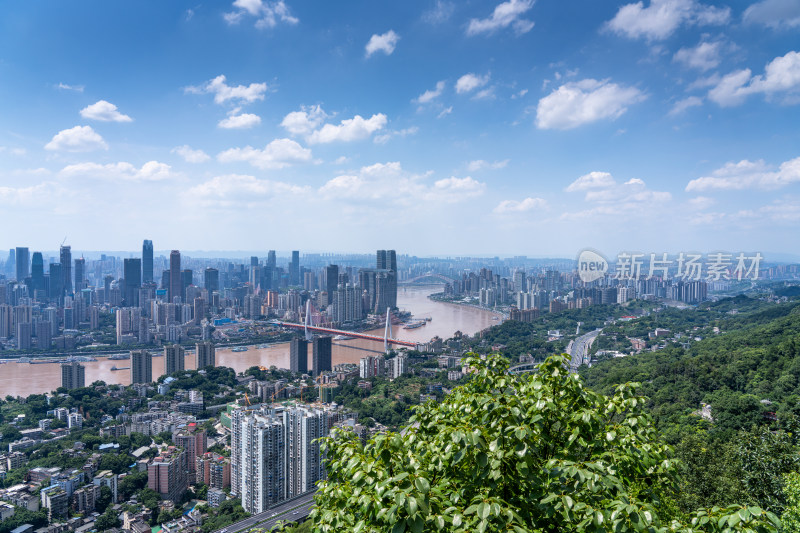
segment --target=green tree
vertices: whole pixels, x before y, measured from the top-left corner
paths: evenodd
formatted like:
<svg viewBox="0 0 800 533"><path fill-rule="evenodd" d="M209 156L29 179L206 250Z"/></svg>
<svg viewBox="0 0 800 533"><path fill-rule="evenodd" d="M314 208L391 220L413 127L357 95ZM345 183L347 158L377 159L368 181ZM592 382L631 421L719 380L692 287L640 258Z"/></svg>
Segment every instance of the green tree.
<svg viewBox="0 0 800 533"><path fill-rule="evenodd" d="M99 531L105 531L109 529L115 528L120 526L121 522L119 518L112 508L108 508L95 522L95 528Z"/></svg>
<svg viewBox="0 0 800 533"><path fill-rule="evenodd" d="M100 490L100 494L95 503L95 509L98 513L103 514L106 510L109 505L112 501L113 493L110 488L106 486L102 486Z"/></svg>
<svg viewBox="0 0 800 533"><path fill-rule="evenodd" d="M784 476L784 493L786 497L786 505L785 510L781 518L783 531L788 532L800 531L800 474L793 472Z"/></svg>
<svg viewBox="0 0 800 533"><path fill-rule="evenodd" d="M676 513L669 497L673 494L675 465L670 447L661 440L644 408L645 399L636 395L637 384L620 385L609 398L586 389L578 376L567 373L569 358L565 354L548 358L534 375L512 376L507 373L508 361L494 354L484 359L469 357L467 364L476 371L468 384L457 388L440 403L429 402L416 408L408 431L375 436L364 448L349 432L337 432L325 441L329 478L320 486L312 516L316 531L404 532L443 531L468 532L503 531L530 532L684 531L777 531L778 518L756 507L700 510L687 518Z"/></svg>

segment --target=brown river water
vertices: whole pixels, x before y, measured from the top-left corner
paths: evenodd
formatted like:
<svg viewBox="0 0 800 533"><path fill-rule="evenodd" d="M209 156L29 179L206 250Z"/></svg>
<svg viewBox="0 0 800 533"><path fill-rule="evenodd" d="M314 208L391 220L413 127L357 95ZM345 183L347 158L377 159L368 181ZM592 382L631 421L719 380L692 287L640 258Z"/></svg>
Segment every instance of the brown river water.
<svg viewBox="0 0 800 533"><path fill-rule="evenodd" d="M398 308L409 311L417 318L431 317L431 321L418 329L406 330L399 326L393 326L393 338L423 343L435 336L448 339L457 331L470 335L500 322L492 318L498 315L489 311L466 306L436 302L427 298L429 294L441 291L441 286L411 287L398 287ZM0 365L0 396L24 396L49 392L60 386L61 375L59 363L35 364L10 362ZM218 366L228 366L240 373L253 365L289 368L289 343L281 343L262 348L252 346L245 352L233 352L228 348L216 348L216 361ZM130 367L130 360L110 360L98 357L98 361L84 363L86 385L98 380L114 384L130 385L130 370L111 371L111 366ZM334 341L332 363L357 363L362 357L383 352L383 343L362 339ZM157 379L164 371L164 357L154 357L153 362L153 378ZM195 369L194 352L185 358L185 369ZM383 337L383 328L370 332ZM312 351L309 346L309 360Z"/></svg>

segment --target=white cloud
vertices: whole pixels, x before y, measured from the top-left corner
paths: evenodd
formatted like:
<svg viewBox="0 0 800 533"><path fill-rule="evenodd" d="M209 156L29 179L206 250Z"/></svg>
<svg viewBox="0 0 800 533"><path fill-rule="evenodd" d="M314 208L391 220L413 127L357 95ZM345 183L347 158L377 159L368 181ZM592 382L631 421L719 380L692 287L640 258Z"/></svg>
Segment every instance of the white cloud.
<svg viewBox="0 0 800 533"><path fill-rule="evenodd" d="M690 181L686 187L686 191L697 192L713 190L777 189L800 181L800 157L782 163L777 170L773 170L762 160L755 161L743 160L737 163L731 162L712 172L711 176L705 176Z"/></svg>
<svg viewBox="0 0 800 533"><path fill-rule="evenodd" d="M423 13L422 18L423 21L429 24L435 25L440 24L448 20L453 14L455 7L453 3L442 0L436 0L435 6L429 10Z"/></svg>
<svg viewBox="0 0 800 533"><path fill-rule="evenodd" d="M380 135L376 135L373 140L376 144L384 144L389 141L393 137L404 137L415 134L419 131L419 127L414 126L400 130L392 130Z"/></svg>
<svg viewBox="0 0 800 533"><path fill-rule="evenodd" d="M475 89L482 87L488 83L490 76L488 73L484 76L480 76L473 73L468 73L459 78L456 83L456 92L459 94L467 93Z"/></svg>
<svg viewBox="0 0 800 533"><path fill-rule="evenodd" d="M675 116L679 115L683 113L688 109L692 107L701 106L703 102L702 98L695 96L690 96L675 103L669 113L670 116Z"/></svg>
<svg viewBox="0 0 800 533"><path fill-rule="evenodd" d="M708 98L723 106L734 106L743 103L748 95L761 93L770 98L776 96L783 96L785 103L797 103L797 98L800 93L800 52L792 51L783 56L777 57L767 64L763 75L751 76L752 72L748 69L735 71L723 77L716 86L709 91Z"/></svg>
<svg viewBox="0 0 800 533"><path fill-rule="evenodd" d="M82 85L71 85L60 82L56 87L59 89L63 90L67 90L81 93L84 91L85 87Z"/></svg>
<svg viewBox="0 0 800 533"><path fill-rule="evenodd" d="M398 161L362 167L357 174L336 176L324 184L318 191L323 197L373 205L383 202L417 208L421 202L446 203L455 203L484 194L486 185L470 177L461 178L453 177L438 180L430 185L425 183L427 175L412 174L404 170Z"/></svg>
<svg viewBox="0 0 800 533"><path fill-rule="evenodd" d="M25 149L23 148L13 148L4 146L0 146L0 153L6 153L6 152L16 156L23 156L27 153Z"/></svg>
<svg viewBox="0 0 800 533"><path fill-rule="evenodd" d="M261 123L261 119L258 115L247 113L242 114L229 116L229 117L222 120L218 123L218 127L225 129L249 129Z"/></svg>
<svg viewBox="0 0 800 533"><path fill-rule="evenodd" d="M192 187L188 192L189 196L196 199L205 205L217 205L223 207L229 207L253 204L259 202L279 196L288 195L299 195L309 192L309 188L295 185L288 183L257 178L250 175L229 174L215 177L205 182Z"/></svg>
<svg viewBox="0 0 800 533"><path fill-rule="evenodd" d="M256 17L256 21L255 26L260 29L269 28L274 28L280 22L295 26L300 20L293 16L283 0L275 2L271 2L263 0L234 0L233 6L236 10L223 15L224 19L230 24L238 24L246 16Z"/></svg>
<svg viewBox="0 0 800 533"><path fill-rule="evenodd" d="M339 125L330 124L326 124L319 129L313 132L308 136L307 141L312 144L317 144L335 142L347 142L365 139L375 132L384 128L387 122L387 117L383 114L374 114L369 119L365 119L358 114L351 119L347 119L340 121Z"/></svg>
<svg viewBox="0 0 800 533"><path fill-rule="evenodd" d="M719 25L726 24L730 18L730 7L718 8L713 6L702 4L695 0L651 0L647 8L642 1L621 6L614 18L606 23L605 28L615 33L631 38L645 38L649 40L663 40L670 36L684 23L692 25Z"/></svg>
<svg viewBox="0 0 800 533"><path fill-rule="evenodd" d="M763 0L748 7L743 14L743 20L747 23L758 24L777 29L791 28L800 27L800 3L796 0Z"/></svg>
<svg viewBox="0 0 800 533"><path fill-rule="evenodd" d="M303 147L293 139L274 139L262 150L247 146L243 148L234 148L224 151L217 155L217 160L224 163L229 162L245 161L258 168L265 169L280 169L295 163L301 163L310 161L312 157L311 150Z"/></svg>
<svg viewBox="0 0 800 533"><path fill-rule="evenodd" d="M94 104L88 106L80 111L81 116L86 119L109 122L109 121L118 122L130 122L133 120L130 116L120 113L116 105L104 100L100 100Z"/></svg>
<svg viewBox="0 0 800 533"><path fill-rule="evenodd" d="M500 29L505 29L511 25L517 35L525 34L533 28L534 22L519 17L532 8L534 0L510 0L496 6L491 16L484 19L471 19L467 29L467 35L473 36L482 33L492 33Z"/></svg>
<svg viewBox="0 0 800 533"><path fill-rule="evenodd" d="M441 95L446 85L445 81L440 81L436 83L435 89L427 90L413 101L421 105L424 104L430 103Z"/></svg>
<svg viewBox="0 0 800 533"><path fill-rule="evenodd" d="M92 178L108 180L135 181L160 181L174 178L179 175L173 172L169 165L155 161L150 161L137 168L129 162L121 162L109 164L101 164L90 162L71 165L64 167L59 173L60 177L71 178Z"/></svg>
<svg viewBox="0 0 800 533"><path fill-rule="evenodd" d="M453 106L449 106L441 111L437 116L438 120L450 114L453 110Z"/></svg>
<svg viewBox="0 0 800 533"><path fill-rule="evenodd" d="M697 69L703 71L709 70L718 66L720 62L720 55L722 44L719 40L715 42L701 42L696 47L690 48L682 48L675 53L672 60L681 63L688 67Z"/></svg>
<svg viewBox="0 0 800 533"><path fill-rule="evenodd" d="M259 100L263 100L267 89L267 83L252 83L247 86L242 85L234 86L226 85L226 75L220 75L200 86L190 86L185 89L186 93L203 94L207 93L214 94L214 101L218 104L222 104L230 100L242 103L251 103Z"/></svg>
<svg viewBox="0 0 800 533"><path fill-rule="evenodd" d="M688 201L689 205L694 209L700 210L709 208L716 203L714 199L709 197L703 196L698 196L693 198Z"/></svg>
<svg viewBox="0 0 800 533"><path fill-rule="evenodd" d="M611 174L606 172L594 171L580 177L568 186L565 190L569 192L583 191L593 189L606 188L613 187L616 183Z"/></svg>
<svg viewBox="0 0 800 533"><path fill-rule="evenodd" d="M366 58L379 51L384 53L387 55L391 55L395 49L400 36L392 30L380 35L373 34L365 47Z"/></svg>
<svg viewBox="0 0 800 533"><path fill-rule="evenodd" d="M76 152L87 152L100 149L107 150L108 146L101 136L94 131L90 126L75 126L75 127L61 131L55 135L52 139L45 147L46 150Z"/></svg>
<svg viewBox="0 0 800 533"><path fill-rule="evenodd" d="M318 104L314 106L303 106L300 111L296 111L288 113L281 122L281 126L293 135L308 135L323 123L327 115Z"/></svg>
<svg viewBox="0 0 800 533"><path fill-rule="evenodd" d="M18 188L5 186L0 186L0 201L5 206L21 204L29 204L41 206L42 200L47 196L51 196L56 184L49 182L45 182L36 185Z"/></svg>
<svg viewBox="0 0 800 533"><path fill-rule="evenodd" d="M511 200L506 200L501 202L494 208L493 212L498 214L511 213L520 213L535 210L545 209L547 206L547 202L541 198L534 198L528 197L521 201Z"/></svg>
<svg viewBox="0 0 800 533"><path fill-rule="evenodd" d="M483 160L476 160L470 161L467 165L467 171L474 172L486 169L490 169L495 170L505 168L508 164L510 160L506 159L500 161L490 162Z"/></svg>
<svg viewBox="0 0 800 533"><path fill-rule="evenodd" d="M615 120L627 111L628 106L642 101L647 97L636 88L617 85L606 80L599 81L592 79L586 79L581 81L568 83L559 87L549 95L541 99L538 104L536 123L539 129L570 129L600 120L605 119Z"/></svg>
<svg viewBox="0 0 800 533"><path fill-rule="evenodd" d="M186 144L181 146L171 149L171 153L176 153L182 157L187 163L202 163L209 160L211 157L202 150L195 150Z"/></svg>

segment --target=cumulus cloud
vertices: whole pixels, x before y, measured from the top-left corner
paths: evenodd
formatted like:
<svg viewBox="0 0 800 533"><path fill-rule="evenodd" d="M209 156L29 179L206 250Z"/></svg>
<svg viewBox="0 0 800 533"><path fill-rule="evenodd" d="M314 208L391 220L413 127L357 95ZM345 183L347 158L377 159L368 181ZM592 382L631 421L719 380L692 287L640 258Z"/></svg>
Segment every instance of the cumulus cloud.
<svg viewBox="0 0 800 533"><path fill-rule="evenodd" d="M485 86L488 82L490 78L489 74L482 76L477 75L473 73L468 73L459 78L456 83L456 92L459 94L467 93L481 87Z"/></svg>
<svg viewBox="0 0 800 533"><path fill-rule="evenodd" d="M800 157L782 163L776 171L762 160L755 161L743 160L735 163L731 162L712 172L711 176L705 176L690 181L686 187L686 191L695 192L714 190L777 189L800 181Z"/></svg>
<svg viewBox="0 0 800 533"><path fill-rule="evenodd" d="M243 148L234 148L224 151L217 155L217 160L223 163L245 161L260 169L280 169L296 163L310 162L312 155L311 150L303 147L294 140L285 138L272 140L263 150L247 146Z"/></svg>
<svg viewBox="0 0 800 533"><path fill-rule="evenodd" d="M785 103L797 103L797 98L800 94L800 52L792 51L783 56L777 57L767 64L763 75L752 76L751 69L737 70L721 78L717 85L709 91L708 97L721 106L735 106L743 103L748 95L763 93L767 98L782 97Z"/></svg>
<svg viewBox="0 0 800 533"><path fill-rule="evenodd" d="M88 106L80 111L81 116L87 119L101 121L126 122L130 122L133 120L130 116L120 113L116 105L104 100L100 100L94 104Z"/></svg>
<svg viewBox="0 0 800 533"><path fill-rule="evenodd" d="M211 157L202 150L195 150L186 144L172 149L170 153L176 153L182 157L187 163L202 163L209 160Z"/></svg>
<svg viewBox="0 0 800 533"><path fill-rule="evenodd" d="M414 126L399 130L392 130L380 135L376 135L373 140L377 144L384 144L389 141L393 137L404 137L415 134L419 131L419 127Z"/></svg>
<svg viewBox="0 0 800 533"><path fill-rule="evenodd" d="M85 87L82 85L71 85L60 82L56 87L61 90L67 90L81 93L84 91Z"/></svg>
<svg viewBox="0 0 800 533"><path fill-rule="evenodd" d="M427 104L433 101L439 97L442 93L446 85L445 81L440 81L436 83L435 89L428 90L412 101L421 105Z"/></svg>
<svg viewBox="0 0 800 533"><path fill-rule="evenodd" d="M0 186L0 201L5 206L21 204L28 204L41 205L42 199L52 193L56 185L51 182L45 182L36 185L23 187L16 187Z"/></svg>
<svg viewBox="0 0 800 533"><path fill-rule="evenodd" d="M690 96L675 103L669 113L670 116L676 116L682 114L687 110L692 107L702 106L703 101L700 97L694 96Z"/></svg>
<svg viewBox="0 0 800 533"><path fill-rule="evenodd" d="M45 150L57 151L80 152L87 152L101 149L107 150L108 146L101 136L94 131L90 126L75 126L75 127L58 132L49 143L45 145Z"/></svg>
<svg viewBox="0 0 800 533"><path fill-rule="evenodd" d="M617 184L610 173L594 171L578 178L565 189L568 192L584 191L586 190L611 187Z"/></svg>
<svg viewBox="0 0 800 533"><path fill-rule="evenodd" d="M390 30L383 34L373 34L365 47L366 57L369 57L375 53L380 51L387 55L391 55L395 49L400 36L392 30Z"/></svg>
<svg viewBox="0 0 800 533"><path fill-rule="evenodd" d="M605 119L615 120L625 113L630 105L640 102L647 97L636 88L623 86L604 80L585 79L581 81L564 84L547 96L541 99L538 104L536 122L538 129L571 129L586 124Z"/></svg>
<svg viewBox="0 0 800 533"><path fill-rule="evenodd" d="M491 162L483 160L476 160L470 161L467 165L467 171L474 172L486 169L490 169L495 170L505 168L508 164L510 160L506 159L504 160Z"/></svg>
<svg viewBox="0 0 800 533"><path fill-rule="evenodd" d="M319 129L314 131L307 137L307 141L312 144L321 144L335 142L347 142L365 139L375 132L383 129L387 123L387 119L385 115L381 113L373 115L367 120L359 115L355 115L352 119L343 119L338 125L330 124L326 124Z"/></svg>
<svg viewBox="0 0 800 533"><path fill-rule="evenodd" d="M482 19L471 19L467 28L467 35L472 36L483 33L492 33L498 30L511 26L516 34L519 35L526 33L534 27L534 22L520 17L532 8L534 0L510 0L496 6L492 14L488 18Z"/></svg>
<svg viewBox="0 0 800 533"><path fill-rule="evenodd" d="M493 212L498 214L513 213L520 213L535 210L545 209L547 207L547 203L544 199L528 197L521 201L513 200L506 200L501 202L494 208Z"/></svg>
<svg viewBox="0 0 800 533"><path fill-rule="evenodd" d="M261 123L261 119L258 115L247 113L242 113L244 114L232 115L222 120L218 123L218 127L225 129L249 129Z"/></svg>
<svg viewBox="0 0 800 533"><path fill-rule="evenodd" d="M300 20L293 16L283 0L273 2L262 0L235 0L233 3L234 11L223 14L225 21L232 25L237 24L247 17L252 17L256 18L255 26L260 29L273 28L280 22L290 25L296 25Z"/></svg>
<svg viewBox="0 0 800 533"><path fill-rule="evenodd" d="M240 103L251 103L259 100L263 100L268 87L266 83L252 83L247 86L242 85L234 86L227 85L225 75L220 75L199 86L188 86L184 92L196 94L214 94L214 101L218 104L223 104L229 101L236 101Z"/></svg>
<svg viewBox="0 0 800 533"><path fill-rule="evenodd" d="M234 206L247 205L285 195L299 195L309 192L309 188L278 181L257 178L251 175L229 174L215 177L188 190L188 195L205 205Z"/></svg>
<svg viewBox="0 0 800 533"><path fill-rule="evenodd" d="M328 115L322 109L318 104L314 106L303 106L300 111L296 111L288 113L281 122L281 126L293 135L308 135L322 124Z"/></svg>
<svg viewBox="0 0 800 533"><path fill-rule="evenodd" d="M720 54L722 46L722 42L701 42L696 47L690 48L682 48L675 53L673 57L673 61L681 63L685 66L703 71L712 69L718 66L720 62Z"/></svg>
<svg viewBox="0 0 800 533"><path fill-rule="evenodd" d="M722 8L703 4L695 0L651 0L646 8L643 1L624 5L620 7L614 18L606 23L605 29L632 39L645 38L652 41L665 39L671 35L683 24L703 26L708 25L719 25L726 24L730 18L730 8L726 7Z"/></svg>
<svg viewBox="0 0 800 533"><path fill-rule="evenodd" d="M398 162L388 162L362 167L356 174L340 175L326 182L319 190L322 196L331 199L346 200L357 203L365 203L385 202L410 207L419 206L421 202L446 203L455 203L482 195L485 191L486 185L470 177L461 178L453 177L438 180L431 184L427 184L428 175L413 174L404 170Z"/></svg>
<svg viewBox="0 0 800 533"><path fill-rule="evenodd" d="M752 24L758 24L777 29L787 29L800 27L800 3L796 0L764 0L755 3L747 8L743 15L744 22Z"/></svg>
<svg viewBox="0 0 800 533"><path fill-rule="evenodd" d="M174 173L169 165L155 161L149 161L138 168L127 162L121 162L109 164L101 164L90 162L75 164L64 167L59 173L60 177L71 178L92 178L108 180L133 181L162 181L179 176Z"/></svg>

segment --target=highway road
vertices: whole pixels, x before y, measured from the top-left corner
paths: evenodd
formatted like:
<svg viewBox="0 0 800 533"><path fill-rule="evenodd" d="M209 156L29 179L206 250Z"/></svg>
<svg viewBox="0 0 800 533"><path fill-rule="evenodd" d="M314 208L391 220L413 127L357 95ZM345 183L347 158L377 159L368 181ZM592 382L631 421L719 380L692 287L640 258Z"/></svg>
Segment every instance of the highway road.
<svg viewBox="0 0 800 533"><path fill-rule="evenodd" d="M311 511L314 506L313 498L316 491L313 491L304 495L282 503L277 506L262 513L257 514L238 522L215 531L215 533L236 533L245 532L256 527L265 531L269 531L280 521L289 522L293 522L305 519Z"/></svg>
<svg viewBox="0 0 800 533"><path fill-rule="evenodd" d="M581 365L588 362L589 358L588 356L591 345L602 330L600 329L596 329L577 338L569 344L569 353L571 357L570 370L572 372L576 372Z"/></svg>

